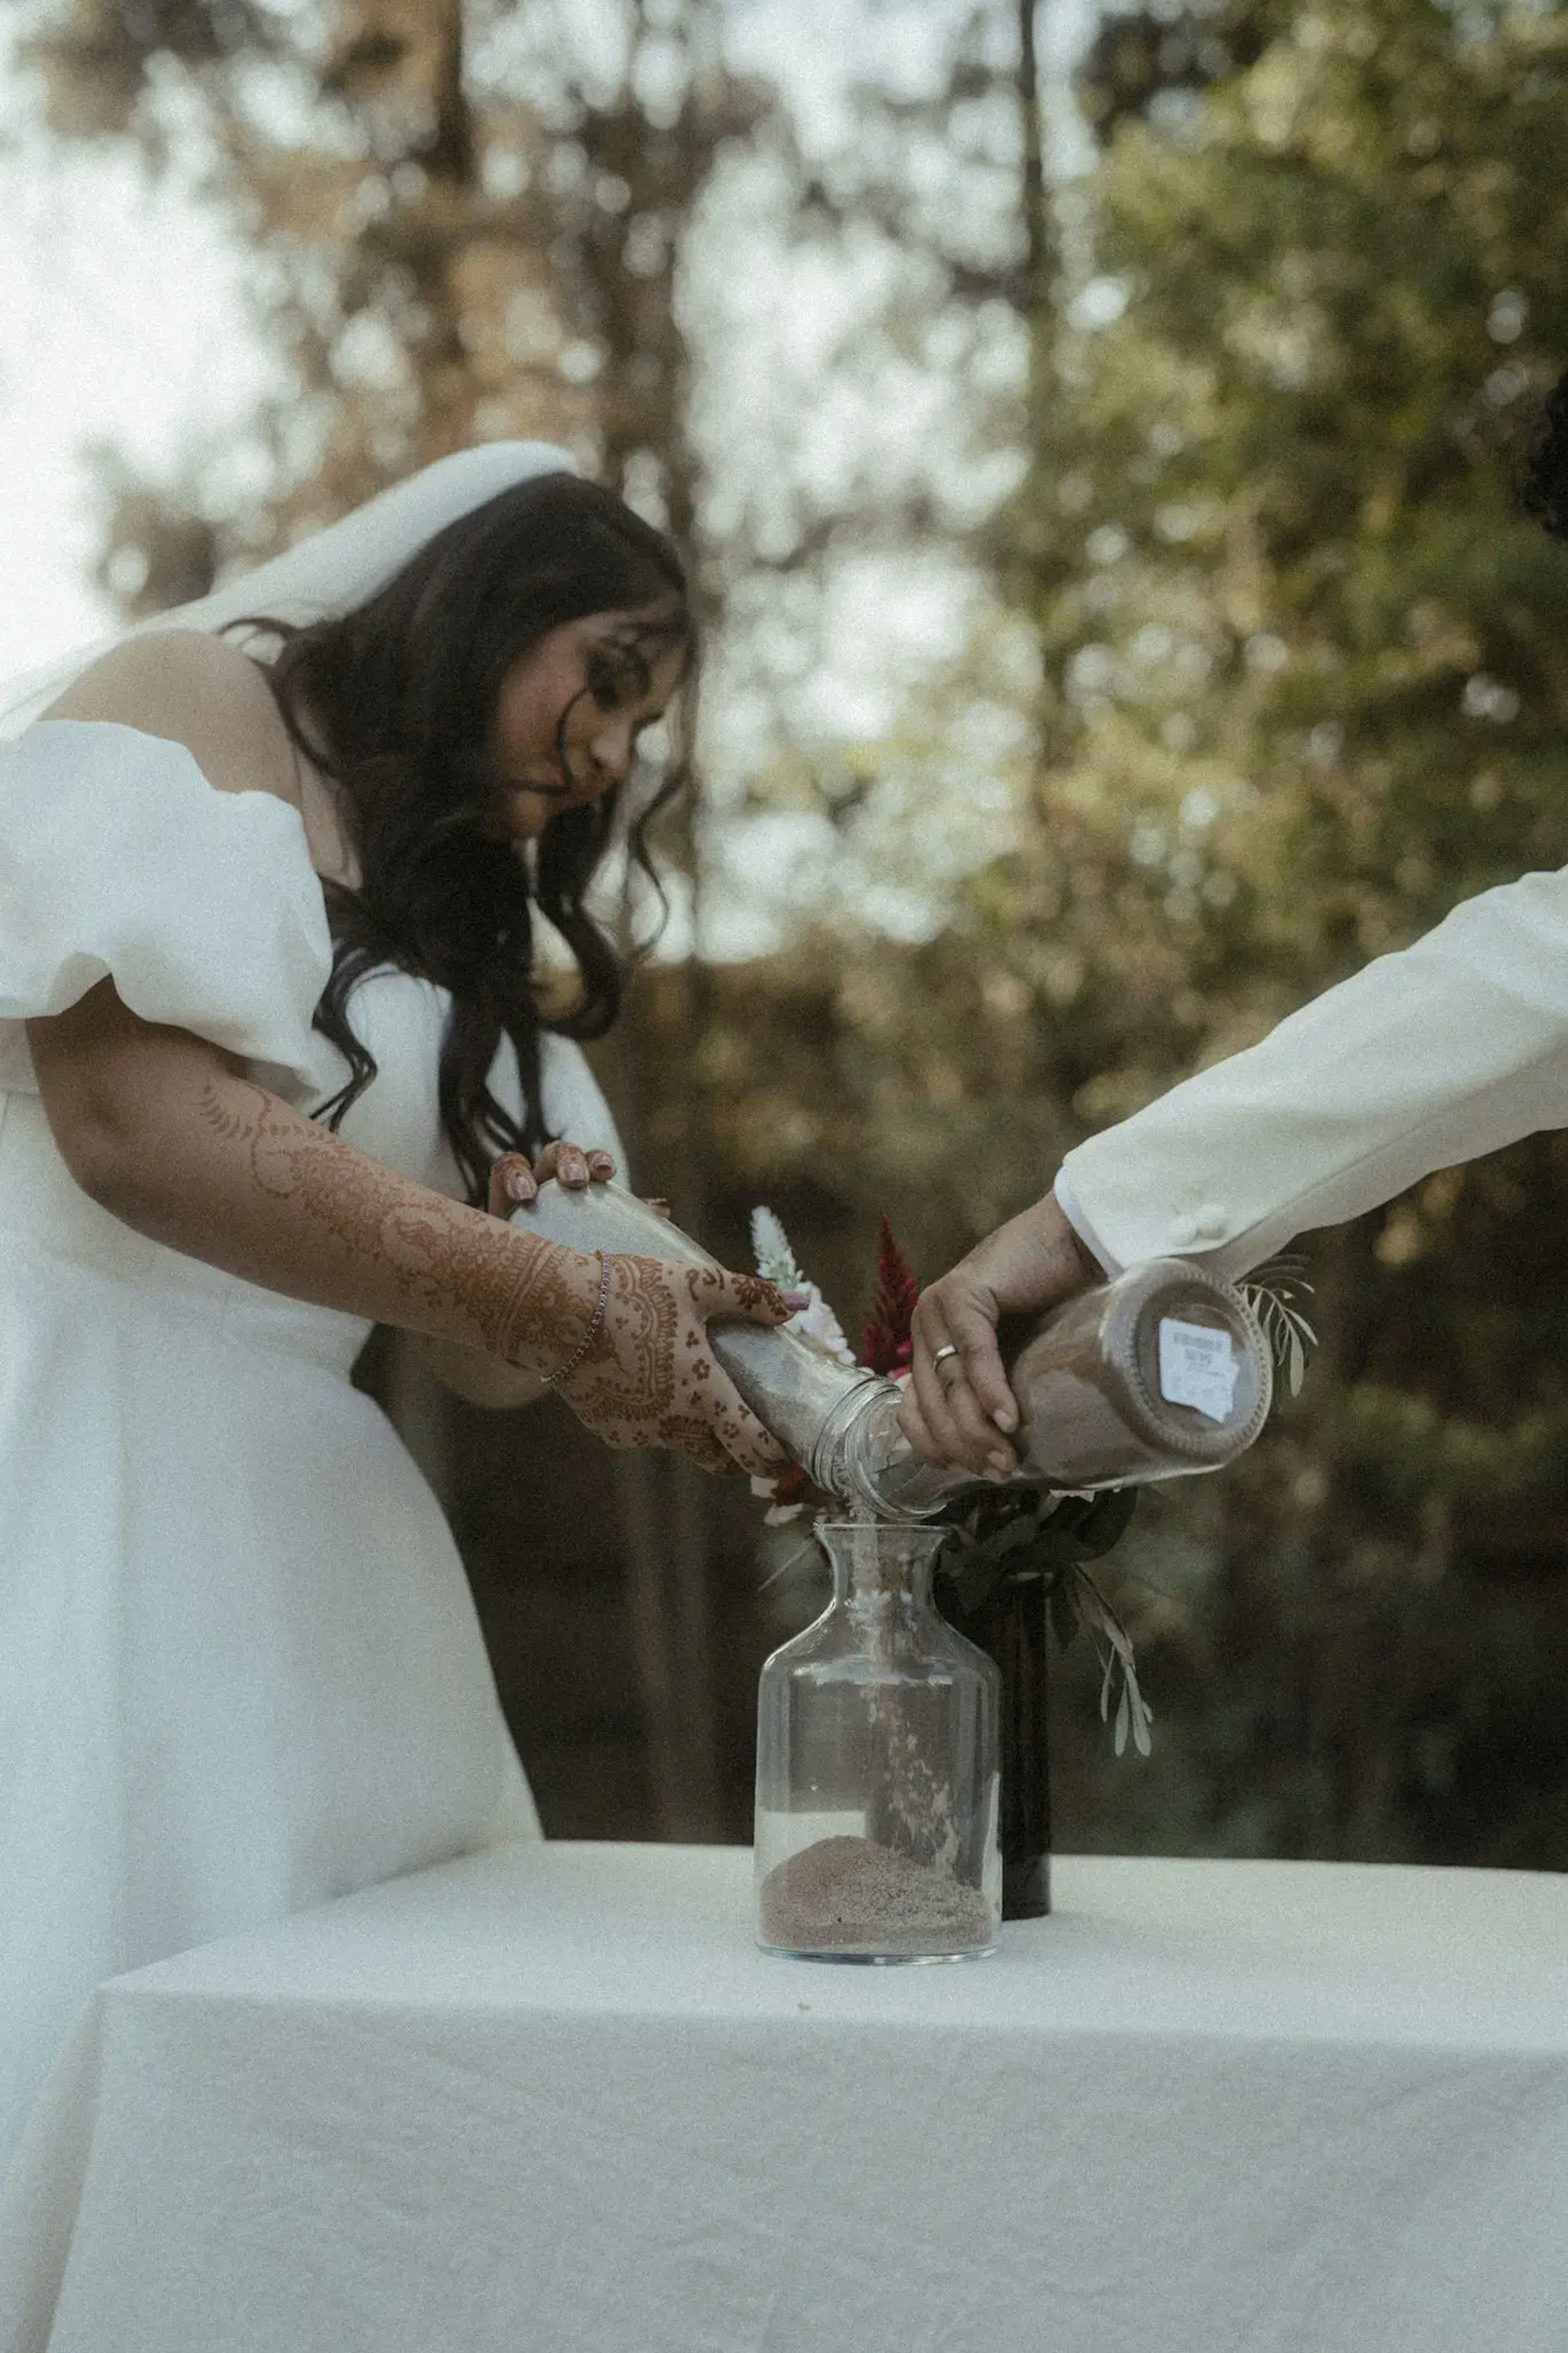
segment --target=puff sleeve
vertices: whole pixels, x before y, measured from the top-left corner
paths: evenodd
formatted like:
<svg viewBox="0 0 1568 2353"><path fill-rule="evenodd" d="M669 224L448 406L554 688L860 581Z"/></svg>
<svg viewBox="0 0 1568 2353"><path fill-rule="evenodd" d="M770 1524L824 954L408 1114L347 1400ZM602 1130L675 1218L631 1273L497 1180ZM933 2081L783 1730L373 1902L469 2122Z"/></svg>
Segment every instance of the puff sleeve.
<svg viewBox="0 0 1568 2353"><path fill-rule="evenodd" d="M115 723L40 722L0 749L0 1091L37 1091L23 1022L65 1010L106 976L140 1018L184 1029L255 1064L262 1082L297 1102L319 1091L322 1041L311 1033L312 1013L331 969L331 949L322 897L297 810L267 792L231 794L214 788L186 748Z"/></svg>

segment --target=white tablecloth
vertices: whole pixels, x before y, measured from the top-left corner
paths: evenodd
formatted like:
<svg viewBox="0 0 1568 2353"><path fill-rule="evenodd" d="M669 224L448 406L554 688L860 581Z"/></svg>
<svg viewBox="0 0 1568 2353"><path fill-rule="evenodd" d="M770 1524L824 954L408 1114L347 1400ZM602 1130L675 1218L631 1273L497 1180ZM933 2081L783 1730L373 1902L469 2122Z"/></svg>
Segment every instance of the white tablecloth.
<svg viewBox="0 0 1568 2353"><path fill-rule="evenodd" d="M0 2343L26 2353L1542 2353L1568 2347L1568 1882L1534 1874L1062 1858L1055 1917L1006 1928L999 1956L956 1966L880 1969L793 1963L753 1948L746 1852L554 1843L511 1848L404 1880L117 1980L100 1991L37 2116L0 2236Z"/></svg>

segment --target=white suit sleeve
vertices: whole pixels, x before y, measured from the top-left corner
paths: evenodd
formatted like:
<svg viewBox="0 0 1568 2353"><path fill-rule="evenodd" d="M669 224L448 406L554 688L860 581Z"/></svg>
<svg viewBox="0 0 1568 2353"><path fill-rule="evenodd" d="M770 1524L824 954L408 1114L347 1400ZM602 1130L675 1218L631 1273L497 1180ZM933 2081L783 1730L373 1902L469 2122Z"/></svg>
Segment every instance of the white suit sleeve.
<svg viewBox="0 0 1568 2353"><path fill-rule="evenodd" d="M1081 1145L1063 1161L1058 1198L1088 1246L1113 1271L1165 1253L1199 1256L1222 1275L1245 1271L1302 1230L1347 1219L1388 1199L1432 1171L1502 1147L1534 1131L1568 1125L1568 871L1534 874L1468 901L1410 948L1382 957L1285 1020L1260 1043L1181 1083L1142 1112Z"/></svg>
<svg viewBox="0 0 1568 2353"><path fill-rule="evenodd" d="M183 1028L251 1062L263 1082L298 1101L312 1092L321 1053L310 1022L332 961L325 908L298 811L269 793L226 794L212 786L186 748L114 723L47 722L0 747L0 1091L37 1090L23 1023L64 1011L108 976L129 1008L147 1021Z"/></svg>

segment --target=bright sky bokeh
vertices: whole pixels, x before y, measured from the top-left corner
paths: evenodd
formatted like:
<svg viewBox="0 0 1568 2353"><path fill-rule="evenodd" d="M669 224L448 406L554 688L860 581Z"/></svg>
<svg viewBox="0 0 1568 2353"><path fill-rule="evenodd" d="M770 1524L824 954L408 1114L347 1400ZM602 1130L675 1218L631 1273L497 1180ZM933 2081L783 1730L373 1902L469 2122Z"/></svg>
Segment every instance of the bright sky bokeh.
<svg viewBox="0 0 1568 2353"><path fill-rule="evenodd" d="M16 29L0 32L0 539L7 556L0 586L0 677L33 665L112 625L113 615L90 581L100 526L89 455L95 445L112 445L153 477L173 470L182 448L222 440L248 417L271 380L272 364L251 332L238 290L237 256L222 226L177 172L154 187L130 153L63 149L38 130L11 50ZM846 90L857 73L871 67L914 90L930 79L952 9L942 0L853 7L839 0L731 0L731 47L736 65L765 73L789 90L805 136L829 146L846 127ZM1055 0L1041 14L1048 62L1058 73L1081 40L1091 0Z"/></svg>

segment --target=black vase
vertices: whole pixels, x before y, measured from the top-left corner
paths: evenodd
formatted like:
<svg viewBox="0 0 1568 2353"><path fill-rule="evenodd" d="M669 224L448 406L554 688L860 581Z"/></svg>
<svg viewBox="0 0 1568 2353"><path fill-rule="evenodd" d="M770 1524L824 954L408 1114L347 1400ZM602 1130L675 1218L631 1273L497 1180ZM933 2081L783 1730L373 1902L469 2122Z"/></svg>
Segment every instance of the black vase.
<svg viewBox="0 0 1568 2353"><path fill-rule="evenodd" d="M942 1609L958 1630L995 1661L1001 1676L1000 1772L1000 1841L1003 1866L1003 1919L1037 1918L1049 1914L1051 1821L1047 1728L1047 1614L1046 1588L1038 1572L1018 1576L1000 1577L985 1599L968 1611L955 1608L950 1593L942 1596Z"/></svg>

